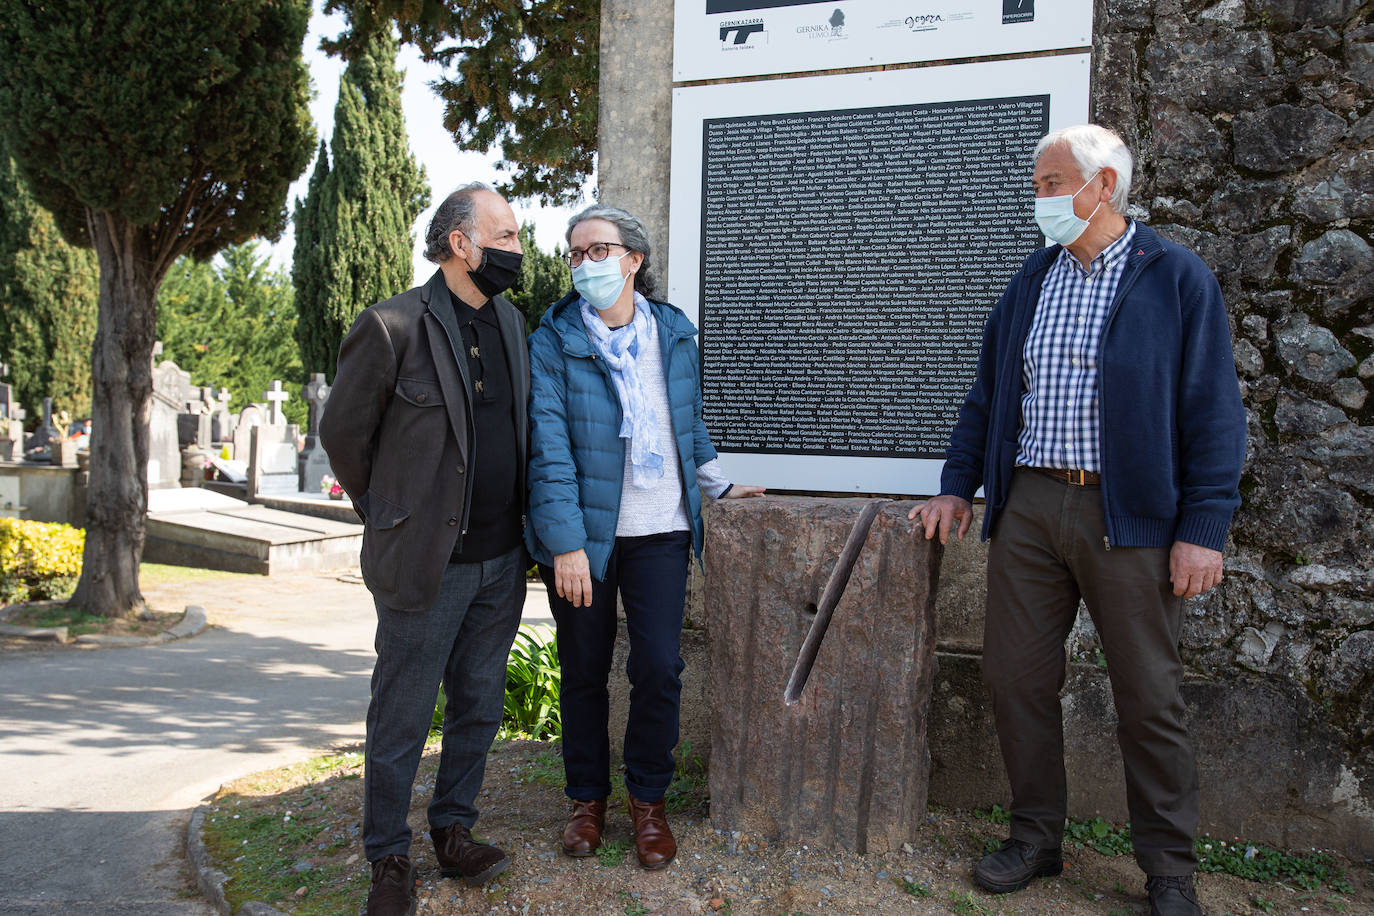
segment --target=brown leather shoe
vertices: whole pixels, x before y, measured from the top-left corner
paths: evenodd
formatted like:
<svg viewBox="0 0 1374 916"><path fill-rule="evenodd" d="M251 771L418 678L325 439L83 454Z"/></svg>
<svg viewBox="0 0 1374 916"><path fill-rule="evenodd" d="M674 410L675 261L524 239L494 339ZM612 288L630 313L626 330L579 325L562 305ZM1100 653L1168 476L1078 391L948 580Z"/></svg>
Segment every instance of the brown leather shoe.
<svg viewBox="0 0 1374 916"><path fill-rule="evenodd" d="M491 880L510 866L511 860L502 850L494 846L473 840L469 829L457 823L444 828L435 828L430 832L442 876L451 878L460 877L470 886L479 886Z"/></svg>
<svg viewBox="0 0 1374 916"><path fill-rule="evenodd" d="M372 863L372 882L366 905L366 916L412 916L416 911L416 901L414 896L415 872L408 857L392 854Z"/></svg>
<svg viewBox="0 0 1374 916"><path fill-rule="evenodd" d="M652 870L660 869L668 865L677 854L675 839L666 821L663 800L652 803L639 801L630 795L628 804L635 840L636 851L639 862L644 868Z"/></svg>
<svg viewBox="0 0 1374 916"><path fill-rule="evenodd" d="M606 799L588 801L574 800L571 817L562 834L562 849L570 857L590 857L600 846L605 823Z"/></svg>

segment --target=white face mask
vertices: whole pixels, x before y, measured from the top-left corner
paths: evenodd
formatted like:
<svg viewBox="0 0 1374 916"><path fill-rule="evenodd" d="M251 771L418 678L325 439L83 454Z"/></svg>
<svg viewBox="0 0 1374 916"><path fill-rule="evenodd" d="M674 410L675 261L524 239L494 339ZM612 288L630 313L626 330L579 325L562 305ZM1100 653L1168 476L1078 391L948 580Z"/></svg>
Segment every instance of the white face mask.
<svg viewBox="0 0 1374 916"><path fill-rule="evenodd" d="M620 273L620 261L631 252L617 257L608 257L600 261L585 260L571 271L574 287L579 294L598 311L603 311L615 305L629 277Z"/></svg>
<svg viewBox="0 0 1374 916"><path fill-rule="evenodd" d="M1073 205L1074 198L1101 172L1100 168L1072 195L1062 195L1035 199L1034 212L1036 221L1044 235L1055 243L1066 246L1077 240L1087 228L1091 219L1101 207L1101 201L1086 220L1076 215Z"/></svg>

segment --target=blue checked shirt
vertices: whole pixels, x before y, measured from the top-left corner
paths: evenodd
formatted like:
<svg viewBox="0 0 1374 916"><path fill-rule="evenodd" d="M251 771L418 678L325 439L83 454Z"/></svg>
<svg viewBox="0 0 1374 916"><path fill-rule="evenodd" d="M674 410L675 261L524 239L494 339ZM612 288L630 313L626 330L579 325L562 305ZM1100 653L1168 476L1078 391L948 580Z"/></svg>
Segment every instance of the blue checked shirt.
<svg viewBox="0 0 1374 916"><path fill-rule="evenodd" d="M1107 312L1118 287L1135 232L1136 222L1130 221L1124 234L1096 257L1087 269L1065 248L1047 271L1024 349L1021 409L1017 464L1035 467L1078 469L1101 473L1098 413L1098 349Z"/></svg>

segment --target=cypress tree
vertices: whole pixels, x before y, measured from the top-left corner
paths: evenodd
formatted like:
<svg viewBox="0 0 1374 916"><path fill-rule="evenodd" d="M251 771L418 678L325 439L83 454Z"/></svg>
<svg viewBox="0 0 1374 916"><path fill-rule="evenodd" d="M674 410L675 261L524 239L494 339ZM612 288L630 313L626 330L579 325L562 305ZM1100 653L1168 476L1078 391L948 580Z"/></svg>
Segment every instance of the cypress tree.
<svg viewBox="0 0 1374 916"><path fill-rule="evenodd" d="M562 260L562 248L557 245L552 253L545 252L537 245L532 224L524 222L518 232L524 256L517 285L506 296L524 315L529 332L537 327L545 311L555 302L571 289L571 278L567 263Z"/></svg>
<svg viewBox="0 0 1374 916"><path fill-rule="evenodd" d="M283 229L287 189L308 163L315 140L308 113L309 81L301 50L310 14L310 0L125 0L116 4L80 0L0 0L0 132L39 202L50 210L66 239L95 247L100 267L100 291L92 370L93 436L82 574L71 602L89 613L122 617L144 609L137 576L144 539L156 292L166 272L183 253L205 260L224 247L261 235L275 237Z"/></svg>
<svg viewBox="0 0 1374 916"><path fill-rule="evenodd" d="M298 315L297 336L306 373L323 371L329 379L334 376L339 345L355 317L364 308L412 286L414 237L410 228L430 198L423 170L410 153L401 104L402 75L396 71L396 42L386 30L378 30L350 62L341 80L332 141L332 164L323 156L312 178L307 199L295 209L302 222L297 226L294 277Z"/></svg>
<svg viewBox="0 0 1374 916"><path fill-rule="evenodd" d="M99 284L98 267L93 251L72 246L62 238L50 213L37 204L11 156L0 150L0 360L8 364L17 400L35 417L42 398L52 396L55 410L65 410L74 418L89 416L91 404L91 348L95 333Z"/></svg>

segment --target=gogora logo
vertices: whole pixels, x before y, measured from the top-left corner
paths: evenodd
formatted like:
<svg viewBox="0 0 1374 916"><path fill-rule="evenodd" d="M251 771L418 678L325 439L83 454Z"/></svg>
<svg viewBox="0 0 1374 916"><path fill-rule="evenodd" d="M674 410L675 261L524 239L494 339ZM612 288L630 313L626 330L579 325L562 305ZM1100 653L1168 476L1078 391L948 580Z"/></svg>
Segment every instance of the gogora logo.
<svg viewBox="0 0 1374 916"><path fill-rule="evenodd" d="M923 31L934 30L938 28L938 24L944 21L943 17L938 14L923 14L919 15L908 16L905 20L906 26L912 31Z"/></svg>

